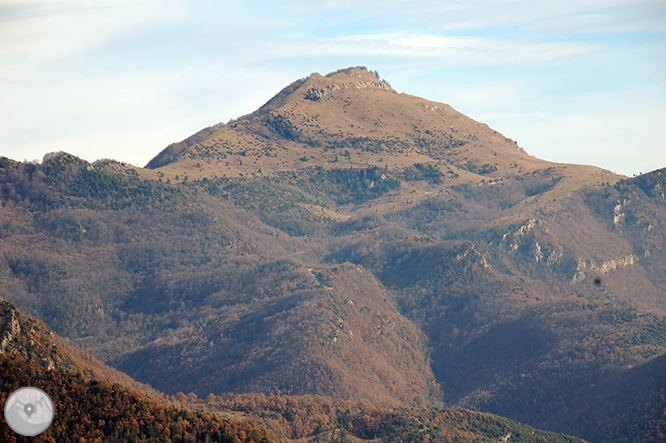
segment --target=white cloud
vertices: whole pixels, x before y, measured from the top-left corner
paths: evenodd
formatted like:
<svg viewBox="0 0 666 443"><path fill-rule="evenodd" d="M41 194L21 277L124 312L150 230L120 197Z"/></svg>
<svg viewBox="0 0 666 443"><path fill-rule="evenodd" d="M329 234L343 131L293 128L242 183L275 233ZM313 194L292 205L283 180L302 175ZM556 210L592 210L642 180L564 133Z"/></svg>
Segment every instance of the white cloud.
<svg viewBox="0 0 666 443"><path fill-rule="evenodd" d="M430 58L437 64L445 66L490 66L518 62L539 62L555 60L565 57L583 55L595 50L600 46L586 43L547 43L523 41L512 39L487 38L460 36L392 34L381 34L379 35L358 35L339 38L333 41L344 43L349 42L356 44L358 51L371 53L376 52L386 55L414 58Z"/></svg>
<svg viewBox="0 0 666 443"><path fill-rule="evenodd" d="M439 32L483 29L503 27L538 33L569 32L615 32L642 31L663 32L666 28L666 4L661 0L563 0L556 2L536 2L532 0L468 0L464 2L457 0L442 0L435 2L431 0L369 0L361 2L350 0L340 0L321 3L308 1L282 2L284 11L301 15L314 15L323 11L336 14L350 22L361 21L370 24L383 23L403 31L426 30L433 32Z"/></svg>

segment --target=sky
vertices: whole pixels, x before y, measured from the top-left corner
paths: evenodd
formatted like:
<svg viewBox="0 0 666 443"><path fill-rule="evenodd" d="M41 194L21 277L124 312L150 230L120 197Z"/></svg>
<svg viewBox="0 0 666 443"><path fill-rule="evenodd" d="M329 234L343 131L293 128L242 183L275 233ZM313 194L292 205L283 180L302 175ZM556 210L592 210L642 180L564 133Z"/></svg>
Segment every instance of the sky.
<svg viewBox="0 0 666 443"><path fill-rule="evenodd" d="M401 1L383 0L264 1L176 0L0 0L0 155L23 161L41 160L46 153L63 150L90 161L108 157L142 167L170 143L182 140L201 129L254 111L289 83L315 72L323 74L342 68L361 65L376 71L398 91L445 103L517 141L529 154L552 161L595 165L628 176L666 167L666 0L563 0L539 3L532 0Z"/></svg>

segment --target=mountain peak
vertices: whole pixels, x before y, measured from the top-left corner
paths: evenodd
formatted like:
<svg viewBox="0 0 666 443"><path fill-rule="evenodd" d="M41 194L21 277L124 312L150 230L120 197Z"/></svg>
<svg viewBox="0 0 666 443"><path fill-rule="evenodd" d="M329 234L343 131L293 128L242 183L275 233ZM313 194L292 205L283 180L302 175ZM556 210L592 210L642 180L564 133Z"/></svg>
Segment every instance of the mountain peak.
<svg viewBox="0 0 666 443"><path fill-rule="evenodd" d="M617 179L613 174L595 167L555 164L530 156L513 140L457 111L449 105L402 93L398 93L374 71L361 67L350 67L324 75L316 73L293 82L256 111L226 124L205 128L182 142L170 145L146 166L155 172L143 171L144 176L179 182L187 180L250 179L284 173L302 174L313 168L331 171L381 169L394 176L409 175L416 168L423 168L443 180L447 178L442 189L421 189L414 192L437 192L466 183L483 186L488 182L499 183L510 178L527 174L546 175L555 179L566 192L596 183L611 182ZM398 194L395 198L404 203L411 201L409 190Z"/></svg>
<svg viewBox="0 0 666 443"><path fill-rule="evenodd" d="M530 159L514 141L456 111L448 105L405 94L399 94L376 72L363 67L350 67L324 75L316 73L291 83L255 112L223 125L211 126L178 143L170 145L146 166L150 169L158 169L173 181L177 174L180 180L186 171L189 178L200 178L261 176L283 171L292 171L314 166L332 169L375 166L400 168L409 167L417 163L438 163L446 171L454 167L454 174L464 175L466 171L486 168L485 173L499 163L509 164Z"/></svg>
<svg viewBox="0 0 666 443"><path fill-rule="evenodd" d="M286 105L291 100L305 100L319 103L323 97L330 98L331 92L341 89L347 89L360 90L365 89L395 92L387 81L380 79L378 72L369 70L363 66L343 68L323 76L317 72L306 77L296 80L284 88L256 111L246 116L240 117L236 121L252 118L259 118ZM207 140L214 132L228 125L220 123L201 130L180 142L174 143L168 146L155 157L145 166L149 169L157 169L175 161L185 153L189 148Z"/></svg>
<svg viewBox="0 0 666 443"><path fill-rule="evenodd" d="M311 74L292 83L283 89L255 112L249 115L256 117L266 114L285 105L289 97L295 96L295 98L313 101L320 101L322 97L331 92L342 88L365 89L374 89L395 92L386 80L381 80L377 71L369 71L364 65L337 70L323 76L318 73Z"/></svg>
<svg viewBox="0 0 666 443"><path fill-rule="evenodd" d="M332 78L335 77L340 77L355 76L360 77L373 76L379 78L378 73L377 75L376 71L371 72L367 67L363 66L352 67L339 69L326 75L326 77Z"/></svg>

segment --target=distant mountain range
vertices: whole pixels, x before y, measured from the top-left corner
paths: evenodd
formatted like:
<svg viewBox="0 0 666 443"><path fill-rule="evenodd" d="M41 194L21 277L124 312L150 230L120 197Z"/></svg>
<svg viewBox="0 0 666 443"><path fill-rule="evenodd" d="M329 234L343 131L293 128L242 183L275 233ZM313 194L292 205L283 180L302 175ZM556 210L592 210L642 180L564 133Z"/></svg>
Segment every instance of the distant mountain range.
<svg viewBox="0 0 666 443"><path fill-rule="evenodd" d="M278 395L280 399L313 394L324 403L366 402L388 411L426 411L453 405L501 415L541 428L571 434L595 442L659 442L666 433L666 172L662 169L631 179L595 167L546 162L528 155L514 141L442 104L397 92L366 68L350 68L323 76L316 74L291 84L256 112L225 124L211 126L159 153L144 169L107 159L90 164L67 153L49 154L40 165L0 158L0 295L105 363L171 396L179 392L222 397L225 393ZM255 419L272 407L249 399Z"/></svg>

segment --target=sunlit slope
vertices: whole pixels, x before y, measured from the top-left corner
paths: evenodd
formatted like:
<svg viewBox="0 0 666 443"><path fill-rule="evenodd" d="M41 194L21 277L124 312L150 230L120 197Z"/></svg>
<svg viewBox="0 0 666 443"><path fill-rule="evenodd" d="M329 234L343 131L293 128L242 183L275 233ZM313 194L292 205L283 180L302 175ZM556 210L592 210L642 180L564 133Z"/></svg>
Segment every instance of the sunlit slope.
<svg viewBox="0 0 666 443"><path fill-rule="evenodd" d="M616 176L598 168L569 165L570 173L563 172L568 166L545 162L526 154L513 140L458 112L448 105L397 92L369 71L362 68L350 68L326 75L314 74L291 84L256 112L233 121L208 128L183 141L167 148L148 164L148 168L160 171L173 180L177 174L179 180L221 177L253 177L317 166L329 169L376 166L400 169L418 162L430 163L445 173L449 170L474 181L477 172L486 178L503 177L512 172L524 173L551 167L579 183L578 175L607 175L612 182Z"/></svg>

